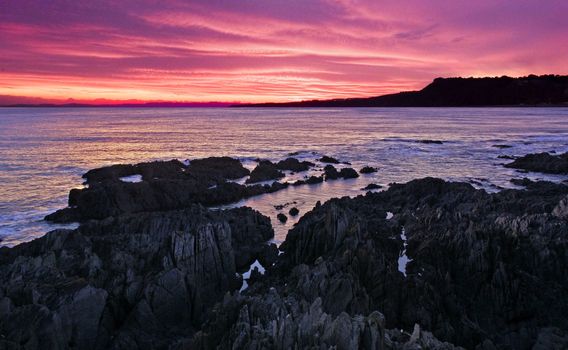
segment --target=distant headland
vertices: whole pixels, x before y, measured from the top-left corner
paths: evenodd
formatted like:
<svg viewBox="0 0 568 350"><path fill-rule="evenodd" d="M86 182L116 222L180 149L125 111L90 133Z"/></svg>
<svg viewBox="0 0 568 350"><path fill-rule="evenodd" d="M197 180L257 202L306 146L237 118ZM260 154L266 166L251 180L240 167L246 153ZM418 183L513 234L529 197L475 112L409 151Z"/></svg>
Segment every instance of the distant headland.
<svg viewBox="0 0 568 350"><path fill-rule="evenodd" d="M234 107L473 107L496 106L568 106L568 76L562 75L531 75L515 78L506 76L498 77L468 78L437 78L421 90L396 93L374 97L321 100L313 100L283 103L238 104Z"/></svg>
<svg viewBox="0 0 568 350"><path fill-rule="evenodd" d="M431 83L419 91L408 91L372 97L334 99L324 100L308 100L289 102L244 103L232 102L195 102L173 101L142 101L138 100L116 101L103 100L83 101L68 100L59 102L55 102L32 98L24 102L0 102L0 107L101 107L124 108L181 108L204 107L475 107L520 106L535 107L568 106L568 75L549 75L531 75L517 78L505 76L498 77L466 78L459 77L443 78L437 78Z"/></svg>

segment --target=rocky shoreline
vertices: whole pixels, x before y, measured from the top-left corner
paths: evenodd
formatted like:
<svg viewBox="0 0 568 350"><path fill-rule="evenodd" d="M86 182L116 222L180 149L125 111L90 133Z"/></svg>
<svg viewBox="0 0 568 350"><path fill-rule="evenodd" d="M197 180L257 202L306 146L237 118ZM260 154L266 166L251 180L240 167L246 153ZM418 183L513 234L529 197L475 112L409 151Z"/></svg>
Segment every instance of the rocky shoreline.
<svg viewBox="0 0 568 350"><path fill-rule="evenodd" d="M84 176L88 188L70 191L68 207L45 218L58 222L82 221L76 230L55 230L38 239L12 248L0 247L0 349L328 349L564 349L568 347L568 211L568 185L522 180L523 190L505 190L490 194L466 184L427 178L390 186L384 191L330 200L303 214L280 247L270 243L274 235L271 219L248 207L213 211L205 206L226 203L283 188L358 176L353 168L336 169L332 157L324 158L320 176L312 176L294 183L278 182L283 171L303 172L318 165L292 158L274 163L262 160L252 172L230 157L216 157L184 163L177 161L119 165L89 171ZM250 184L234 182L248 175ZM137 176L137 182L124 182L125 177ZM377 171L371 167L359 173Z"/></svg>

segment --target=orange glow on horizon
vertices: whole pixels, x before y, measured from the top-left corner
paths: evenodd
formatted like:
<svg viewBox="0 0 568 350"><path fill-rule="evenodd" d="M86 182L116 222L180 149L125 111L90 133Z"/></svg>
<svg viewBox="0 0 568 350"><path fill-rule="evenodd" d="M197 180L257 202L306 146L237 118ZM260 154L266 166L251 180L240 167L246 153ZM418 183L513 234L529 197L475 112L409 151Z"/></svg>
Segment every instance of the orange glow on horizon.
<svg viewBox="0 0 568 350"><path fill-rule="evenodd" d="M499 2L484 0L475 3L435 1L428 4L415 0L402 3L387 1L343 0L241 2L211 1L207 3L168 1L157 3L149 1L135 1L93 3L33 0L24 8L17 0L6 0L0 7L0 101L68 101L173 101L278 102L319 99L374 96L402 91L420 89L437 76L487 76L568 73L568 45L564 44L568 26L563 14L568 12L568 3L559 1L541 2L535 0Z"/></svg>

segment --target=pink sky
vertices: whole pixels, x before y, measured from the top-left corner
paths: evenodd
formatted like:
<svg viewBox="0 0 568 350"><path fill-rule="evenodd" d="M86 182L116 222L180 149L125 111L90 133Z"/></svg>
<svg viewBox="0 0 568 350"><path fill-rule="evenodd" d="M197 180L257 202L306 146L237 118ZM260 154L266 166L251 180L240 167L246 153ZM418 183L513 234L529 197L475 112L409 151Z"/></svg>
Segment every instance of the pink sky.
<svg viewBox="0 0 568 350"><path fill-rule="evenodd" d="M196 1L144 0L105 1L59 0L0 0L0 101L48 101L72 98L78 100L141 100L257 102L368 96L421 88L437 76L481 76L543 74L568 74L568 0L478 0L474 1L440 0L360 0L218 0ZM40 98L45 100L15 98L15 96Z"/></svg>

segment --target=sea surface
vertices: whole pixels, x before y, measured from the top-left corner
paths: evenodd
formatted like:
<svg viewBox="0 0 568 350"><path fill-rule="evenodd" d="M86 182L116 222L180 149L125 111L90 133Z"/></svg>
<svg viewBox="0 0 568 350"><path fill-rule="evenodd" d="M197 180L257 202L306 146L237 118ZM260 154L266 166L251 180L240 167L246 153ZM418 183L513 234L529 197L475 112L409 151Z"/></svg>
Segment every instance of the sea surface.
<svg viewBox="0 0 568 350"><path fill-rule="evenodd" d="M271 217L276 233L275 241L281 242L294 223L319 200L324 201L332 197L361 195L363 187L370 183L377 183L387 188L389 183L400 182L430 176L456 181L468 181L476 187L491 191L514 187L509 179L524 177L564 182L568 176L554 176L536 173L522 173L502 166L510 160L498 158L501 154L513 156L536 152L568 152L568 108L336 108L330 109L164 108L0 108L0 234L1 244L10 246L33 239L61 226L47 223L42 220L45 215L66 206L69 189L82 187L81 175L89 169L117 163L130 163L177 158L183 161L202 157L226 155L240 158L250 168L254 167L256 157L279 160L296 151L301 159L314 160L325 154L350 163L357 170L366 165L378 167L379 172L350 180L339 180L311 186L291 187L279 192L251 198L225 207L245 205L252 207ZM277 212L287 213L291 205L300 209L300 215L281 225L276 219ZM419 142L423 140L438 140L441 144ZM277 210L276 205L284 205L285 209Z"/></svg>

